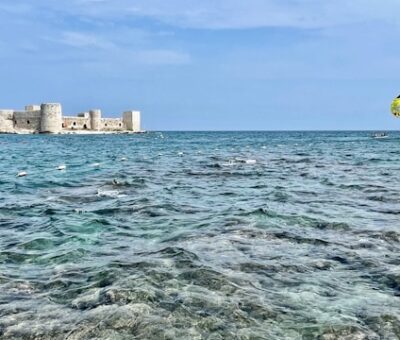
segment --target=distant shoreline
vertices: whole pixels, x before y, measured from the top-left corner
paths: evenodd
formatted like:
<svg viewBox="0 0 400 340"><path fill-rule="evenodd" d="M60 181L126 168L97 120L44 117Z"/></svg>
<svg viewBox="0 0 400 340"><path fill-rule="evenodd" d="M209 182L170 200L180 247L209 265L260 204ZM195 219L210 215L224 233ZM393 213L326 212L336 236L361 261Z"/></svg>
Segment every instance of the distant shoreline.
<svg viewBox="0 0 400 340"><path fill-rule="evenodd" d="M94 135L133 134L156 133L233 133L237 132L244 133L311 133L345 133L364 132L366 133L379 132L400 133L400 129L396 130L382 129L370 129L366 130L156 130L128 131L124 130L120 131L105 131L83 130L64 130L58 133L47 133L33 132L30 130L21 130L10 132L1 132L0 130L0 135Z"/></svg>
<svg viewBox="0 0 400 340"><path fill-rule="evenodd" d="M47 133L33 132L29 130L20 130L17 132L0 132L0 135L110 135L119 134L117 135L127 134L131 135L136 134L142 134L147 133L149 132L144 130L142 131L100 131L80 130L76 130L64 131L57 133Z"/></svg>

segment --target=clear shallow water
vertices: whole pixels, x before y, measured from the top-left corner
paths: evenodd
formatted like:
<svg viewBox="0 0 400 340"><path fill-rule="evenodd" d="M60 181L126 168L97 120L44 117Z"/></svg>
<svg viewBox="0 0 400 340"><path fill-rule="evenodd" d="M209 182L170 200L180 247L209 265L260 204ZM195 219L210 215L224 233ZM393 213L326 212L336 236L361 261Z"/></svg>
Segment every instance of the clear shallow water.
<svg viewBox="0 0 400 340"><path fill-rule="evenodd" d="M130 136L0 136L0 337L22 339L145 339L398 339L400 334L400 133L392 133L388 140L372 140L367 132L297 132L171 133ZM23 169L29 173L28 177L16 178L15 174ZM67 171L52 170L60 164L67 164Z"/></svg>

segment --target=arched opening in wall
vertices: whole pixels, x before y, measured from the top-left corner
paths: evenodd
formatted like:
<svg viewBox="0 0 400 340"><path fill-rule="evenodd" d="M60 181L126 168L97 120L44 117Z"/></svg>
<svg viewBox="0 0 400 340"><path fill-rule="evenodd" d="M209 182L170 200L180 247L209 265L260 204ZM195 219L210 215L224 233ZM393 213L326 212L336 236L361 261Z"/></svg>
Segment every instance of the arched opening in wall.
<svg viewBox="0 0 400 340"><path fill-rule="evenodd" d="M119 127L123 126L121 125L123 124L119 123Z"/></svg>
<svg viewBox="0 0 400 340"><path fill-rule="evenodd" d="M28 126L30 123L30 121L28 119L27 122Z"/></svg>
<svg viewBox="0 0 400 340"><path fill-rule="evenodd" d="M76 122L73 122L73 125L76 126Z"/></svg>
<svg viewBox="0 0 400 340"><path fill-rule="evenodd" d="M15 119L14 123L16 127L17 125L17 121Z"/></svg>
<svg viewBox="0 0 400 340"><path fill-rule="evenodd" d="M87 125L85 123L83 126L83 129L87 129Z"/></svg>
<svg viewBox="0 0 400 340"><path fill-rule="evenodd" d="M106 122L105 125L106 128L108 126Z"/></svg>
<svg viewBox="0 0 400 340"><path fill-rule="evenodd" d="M63 122L62 124L62 128L65 128L65 124Z"/></svg>

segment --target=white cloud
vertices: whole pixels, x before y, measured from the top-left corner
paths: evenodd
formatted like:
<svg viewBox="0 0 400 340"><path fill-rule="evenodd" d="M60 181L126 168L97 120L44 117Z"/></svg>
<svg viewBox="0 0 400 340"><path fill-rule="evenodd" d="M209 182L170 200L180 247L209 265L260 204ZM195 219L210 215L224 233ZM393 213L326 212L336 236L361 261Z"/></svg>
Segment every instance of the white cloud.
<svg viewBox="0 0 400 340"><path fill-rule="evenodd" d="M389 59L398 54L398 49L386 47L388 41L399 32L397 16L400 11L400 0L201 0L69 0L68 4L58 0L39 0L34 6L31 0L19 0L15 9L20 14L10 15L4 11L14 10L12 0L2 0L0 7L0 28L13 25L13 30L5 30L0 39L13 48L22 59L21 47L31 51L28 42L39 51L49 51L46 55L67 58L87 60L107 63L115 60L114 67L135 63L139 65L169 65L216 60L220 52L223 56L223 64L236 47L242 51L241 42L246 43L245 38L238 36L238 44L228 44L223 52L215 46L216 41L211 39L210 44L196 43L189 34L183 34L174 28L221 29L243 29L265 27L324 28L306 35L306 39L296 37L281 44L272 38L268 47L265 40L248 48L236 64L242 64L248 59L252 65L273 64L268 69L285 69L281 65L293 63L295 74L301 68L296 59L303 59L303 63L313 68L312 58L323 49L327 51L322 57L320 69L327 68L333 73L342 68L341 64L336 65L337 60L345 60L349 65L355 60L359 65L366 52L385 55ZM275 62L267 49L274 46L279 53L287 53L285 64L280 56ZM293 51L286 45L296 43L304 44L308 39L315 42L310 45L303 45ZM253 60L252 55L258 56L264 49L266 53L261 61ZM60 44L65 45L60 54ZM213 56L213 48L219 53ZM28 13L22 13L30 7ZM171 25L166 27L158 23ZM303 52L310 50L310 55Z"/></svg>
<svg viewBox="0 0 400 340"><path fill-rule="evenodd" d="M174 65L187 64L191 62L191 58L189 54L181 50L155 48L143 43L142 38L136 31L133 31L133 38L138 37L137 42L127 33L132 31L121 31L110 33L99 32L95 33L89 33L70 31L53 34L51 37L47 36L42 39L51 44L61 44L71 48L66 48L60 57L64 59L68 57L72 59L80 59L87 64L90 59L89 65L109 65L114 65L114 67L123 67L134 64L139 65ZM118 39L118 36L128 34L123 40Z"/></svg>
<svg viewBox="0 0 400 340"><path fill-rule="evenodd" d="M78 32L64 32L59 42L73 47L82 48L87 48L94 47L104 49L108 49L116 47L112 42L108 41L103 38L96 35Z"/></svg>
<svg viewBox="0 0 400 340"><path fill-rule="evenodd" d="M266 27L284 27L317 28L377 20L391 22L396 22L400 8L400 0L336 0L332 1L322 0L183 0L73 0L66 6L52 0L48 0L48 5L62 11L70 11L83 15L100 18L148 17L173 26L206 29L232 29Z"/></svg>
<svg viewBox="0 0 400 340"><path fill-rule="evenodd" d="M181 64L189 64L191 59L189 54L181 52L170 50L159 50L145 50L133 52L131 54L131 59L137 63L153 65L163 65L170 64L168 65Z"/></svg>
<svg viewBox="0 0 400 340"><path fill-rule="evenodd" d="M191 59L189 54L178 50L168 49L151 48L147 43L143 43L141 34L136 31L127 30L118 31L110 33L99 32L95 34L71 31L66 32L62 32L60 38L55 37L48 39L52 42L60 43L69 46L85 53L89 53L94 60L117 60L122 65L133 64L131 63L146 65L170 65L185 64L189 63ZM119 39L118 36L124 36L126 39Z"/></svg>

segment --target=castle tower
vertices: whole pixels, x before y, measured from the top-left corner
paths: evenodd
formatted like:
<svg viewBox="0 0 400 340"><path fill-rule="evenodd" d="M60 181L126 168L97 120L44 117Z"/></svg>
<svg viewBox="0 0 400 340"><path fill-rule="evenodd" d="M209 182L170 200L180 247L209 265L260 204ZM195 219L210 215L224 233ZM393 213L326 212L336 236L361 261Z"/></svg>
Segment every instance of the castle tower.
<svg viewBox="0 0 400 340"><path fill-rule="evenodd" d="M91 129L94 130L98 131L101 130L102 126L101 125L101 110L95 109L97 110L90 110L90 117Z"/></svg>
<svg viewBox="0 0 400 340"><path fill-rule="evenodd" d="M25 111L30 112L35 111L39 111L41 110L41 106L39 105L26 105L25 107Z"/></svg>
<svg viewBox="0 0 400 340"><path fill-rule="evenodd" d="M14 111L12 110L0 110L0 131L3 132L10 133L14 131Z"/></svg>
<svg viewBox="0 0 400 340"><path fill-rule="evenodd" d="M57 133L61 132L62 128L62 109L61 104L57 103L46 103L41 105L41 120L40 133Z"/></svg>
<svg viewBox="0 0 400 340"><path fill-rule="evenodd" d="M140 111L127 111L123 113L123 122L125 126L126 130L137 132L141 132L141 115Z"/></svg>

